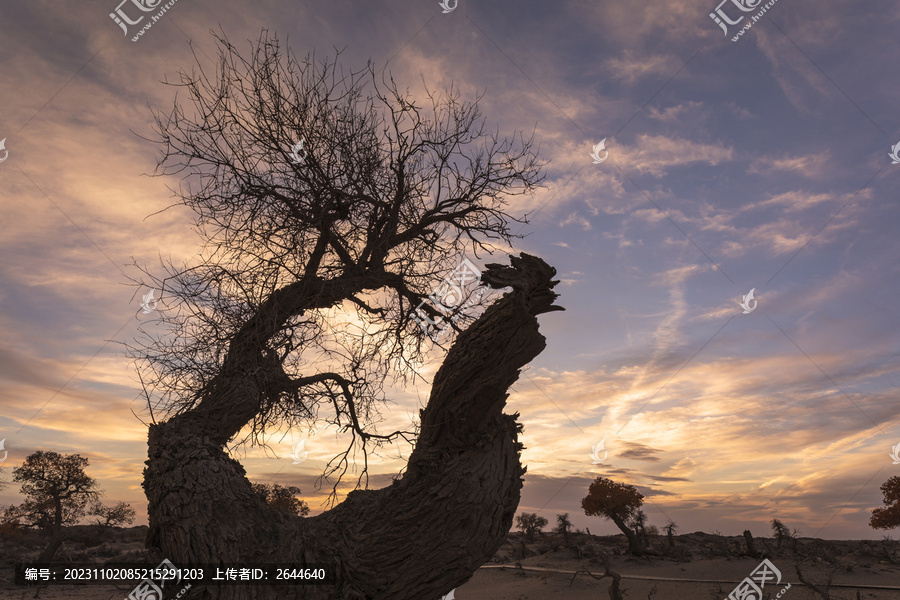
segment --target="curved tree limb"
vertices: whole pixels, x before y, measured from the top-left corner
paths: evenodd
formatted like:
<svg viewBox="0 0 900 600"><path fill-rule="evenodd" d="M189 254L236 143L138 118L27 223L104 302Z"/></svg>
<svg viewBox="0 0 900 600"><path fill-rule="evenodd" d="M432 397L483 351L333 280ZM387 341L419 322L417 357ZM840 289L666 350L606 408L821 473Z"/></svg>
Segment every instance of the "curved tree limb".
<svg viewBox="0 0 900 600"><path fill-rule="evenodd" d="M257 352L227 359L219 382L207 389L200 405L150 429L144 488L149 501L150 527L147 542L177 565L204 563L291 563L299 567L323 562L336 565L337 586L256 587L247 585L197 588L198 598L222 600L292 598L300 599L417 600L439 597L464 582L497 551L511 526L522 488L518 415L502 414L509 388L518 378L521 368L545 349L545 338L538 332L537 314L563 309L554 305L555 270L539 258L524 254L511 258L511 267L489 264L481 279L493 288L513 287L457 338L436 375L428 405L421 412L421 433L404 476L385 489L352 491L342 503L321 515L303 519L269 509L253 491L242 466L223 451L224 443L252 418L258 403ZM352 284L317 280L320 289L312 291L306 282L259 310L263 313L306 309L335 293L329 290ZM263 342L272 322L262 316L249 322L240 335Z"/></svg>

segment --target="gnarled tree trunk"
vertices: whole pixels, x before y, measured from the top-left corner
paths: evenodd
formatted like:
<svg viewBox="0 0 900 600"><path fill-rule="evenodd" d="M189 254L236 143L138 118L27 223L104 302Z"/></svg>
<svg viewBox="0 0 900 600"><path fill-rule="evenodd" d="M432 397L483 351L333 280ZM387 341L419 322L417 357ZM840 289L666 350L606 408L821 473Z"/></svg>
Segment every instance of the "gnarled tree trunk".
<svg viewBox="0 0 900 600"><path fill-rule="evenodd" d="M336 564L337 584L333 586L258 587L242 585L191 587L191 597L215 599L359 599L426 600L439 598L464 582L496 552L510 530L522 488L518 415L502 414L509 387L518 379L519 369L544 350L545 340L538 330L536 315L561 308L553 305L554 270L540 259L525 254L511 258L512 268L489 264L481 279L494 288L513 287L457 338L436 375L429 403L421 413L421 432L404 476L386 489L352 491L342 503L321 515L307 518L294 517L267 507L253 491L242 466L223 451L224 444L254 416L255 380L227 370L230 361L259 360L251 354L226 360L221 384L197 408L150 428L144 486L149 502L150 529L147 544L158 549L177 566L201 563L292 563L300 567L314 563ZM324 283L305 280L276 306L293 310L328 300ZM251 321L242 333L254 334Z"/></svg>

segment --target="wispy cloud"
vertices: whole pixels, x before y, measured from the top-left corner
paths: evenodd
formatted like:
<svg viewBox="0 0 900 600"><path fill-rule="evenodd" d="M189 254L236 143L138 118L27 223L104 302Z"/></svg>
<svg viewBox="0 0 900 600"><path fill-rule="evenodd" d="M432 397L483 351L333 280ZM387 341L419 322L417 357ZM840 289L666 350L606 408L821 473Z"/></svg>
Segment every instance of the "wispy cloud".
<svg viewBox="0 0 900 600"><path fill-rule="evenodd" d="M511 215L532 214L514 248L496 242L492 262L515 250L539 254L559 270L562 311L540 319L548 346L514 387L508 402L525 426L523 460L529 467L520 510L571 513L578 527L589 523L578 503L598 474L636 485L648 498L652 522L674 517L684 530L764 531L773 516L823 537L872 537L866 514L881 502L878 486L888 475L888 448L900 441L895 310L899 165L890 165L886 151L900 140L894 124L900 77L900 51L892 41L900 8L830 5L792 12L785 4L733 44L709 18L710 2L562 4L474 4L444 16L436 3L408 9L382 5L291 7L269 1L248 6L227 0L213 14L241 51L265 25L301 56L314 49L318 60L342 47L344 67L384 66L421 107L431 106L423 89L439 93L452 82L467 102L480 93L486 133L536 135L547 178L535 194L508 198ZM8 41L1 95L9 159L0 164L4 193L0 239L0 429L13 467L38 448L85 455L110 500L123 499L142 511L147 412L131 362L119 352L141 325L160 336L167 331L139 312L140 290L126 286L132 258L154 270L160 257L191 265L200 247L186 207L169 207L178 176L150 177L157 160L151 109L171 110L176 89L159 83L194 65L189 38L209 74L215 73L208 9L183 4L134 45L111 20L90 10L12 11L0 25ZM253 480L299 485L316 513L328 491L312 485L327 460L347 444L335 431L275 431L272 452L244 447L234 450ZM429 396L428 384L390 389L379 429L407 428ZM384 448L370 460L371 486L386 485L403 467L409 446ZM309 438L309 461L288 469L284 447ZM427 382L441 363L436 350L417 369ZM737 301L754 287L759 308L744 316ZM610 459L593 466L589 449L604 438ZM588 153L604 137L610 158L594 165ZM21 501L14 488L5 489L0 504Z"/></svg>

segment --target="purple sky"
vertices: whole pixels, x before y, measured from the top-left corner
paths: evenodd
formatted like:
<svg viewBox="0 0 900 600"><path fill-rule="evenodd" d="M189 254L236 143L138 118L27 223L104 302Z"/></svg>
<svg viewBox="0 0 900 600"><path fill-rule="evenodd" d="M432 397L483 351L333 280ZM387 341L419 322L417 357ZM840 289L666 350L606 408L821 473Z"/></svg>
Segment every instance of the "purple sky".
<svg viewBox="0 0 900 600"><path fill-rule="evenodd" d="M579 503L597 474L635 485L645 494L649 522L660 527L671 517L685 531L767 534L772 517L810 537L882 538L866 524L873 508L883 505L879 485L900 471L888 454L900 440L899 316L889 306L899 295L900 166L887 155L900 140L900 4L888 1L831 3L779 0L736 43L730 40L757 12L722 4L728 18L747 16L726 35L710 17L718 1L478 2L463 0L447 15L436 2L177 2L135 43L130 39L150 18L124 32L110 17L119 0L67 4L0 0L0 136L8 153L0 166L0 439L5 439L4 479L35 450L87 456L108 502L129 501L146 524L146 501L140 486L146 451L146 414L133 365L120 346L144 330L162 333L127 282L132 258L153 269L160 255L190 262L200 248L186 208L165 211L178 178L152 177L158 149L138 136L152 137L150 109L170 108L178 69L195 66L188 40L207 66L216 49L209 30L220 27L243 52L268 27L301 56L314 49L321 58L341 48L344 68L360 69L368 58L421 98L422 79L435 91L455 83L468 100L483 90L482 113L505 136L533 129L547 167L546 190L510 201L509 212L537 211L515 250L538 254L559 270L562 311L539 319L549 345L514 386L507 412L519 411L525 427L523 461L528 467L520 509L554 519L562 511L595 533L616 531L610 523L584 516ZM271 452L245 446L233 450L252 480L299 486L316 514L328 490L312 487L323 466L345 443L332 430L270 432ZM393 390L378 431L408 426L429 392L426 385ZM402 443L370 458L371 487L383 486L402 466L411 448ZM289 448L304 439L309 459L293 466ZM0 492L0 505L22 502L15 484ZM608 159L596 165L588 154L605 137ZM757 309L745 315L738 302L753 288ZM604 439L608 457L592 465L591 448ZM437 352L421 371L429 381L441 361ZM133 19L142 14L130 1L121 9ZM478 266L504 257L470 257Z"/></svg>

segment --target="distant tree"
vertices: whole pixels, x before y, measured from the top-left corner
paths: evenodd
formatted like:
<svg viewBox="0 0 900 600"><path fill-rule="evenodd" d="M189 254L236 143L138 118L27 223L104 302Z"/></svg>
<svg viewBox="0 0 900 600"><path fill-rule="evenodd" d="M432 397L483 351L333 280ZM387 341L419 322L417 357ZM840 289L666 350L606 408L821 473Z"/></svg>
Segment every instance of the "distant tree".
<svg viewBox="0 0 900 600"><path fill-rule="evenodd" d="M305 501L297 499L296 496L301 493L301 489L295 486L282 486L278 484L267 484L253 483L251 487L255 493L259 494L266 502L270 507L281 511L291 515L303 516L307 516L310 511L309 507Z"/></svg>
<svg viewBox="0 0 900 600"><path fill-rule="evenodd" d="M632 555L643 556L644 550L637 532L629 527L627 523L632 521L643 502L643 497L634 486L617 483L599 476L590 486L588 495L582 501L582 506L587 516L599 516L610 519L626 536Z"/></svg>
<svg viewBox="0 0 900 600"><path fill-rule="evenodd" d="M2 518L3 522L19 522L26 527L34 527L57 533L64 525L73 525L86 515L86 505L100 497L96 481L84 472L89 460L77 454L65 455L48 451L37 451L26 458L22 466L13 469L13 481L23 483L19 492L27 497L23 504L8 506Z"/></svg>
<svg viewBox="0 0 900 600"><path fill-rule="evenodd" d="M123 524L131 524L136 516L135 510L128 504L121 502L112 507L105 506L99 502L95 502L91 507L89 514L93 516L97 516L102 518L96 520L96 524L102 527L117 527Z"/></svg>
<svg viewBox="0 0 900 600"><path fill-rule="evenodd" d="M778 519L774 519L771 521L771 525L773 532L773 536L777 542L776 551L780 551L783 543L786 539L791 542L792 550L796 551L797 546L796 541L799 536L799 531L795 528L793 532Z"/></svg>
<svg viewBox="0 0 900 600"><path fill-rule="evenodd" d="M673 520L669 519L666 524L664 528L668 541L670 549L674 549L674 535L678 528L676 524Z"/></svg>
<svg viewBox="0 0 900 600"><path fill-rule="evenodd" d="M535 513L522 513L516 517L516 526L524 532L529 542L534 540L534 534L541 531L543 527L547 525L549 521L545 518L539 516Z"/></svg>
<svg viewBox="0 0 900 600"><path fill-rule="evenodd" d="M13 481L23 483L19 492L27 497L22 505L11 505L5 511L0 521L25 527L39 528L51 534L48 543L35 562L50 563L62 543L66 541L99 542L99 526L76 526L77 522L86 515L88 502L97 502L101 494L94 479L84 472L89 463L88 459L77 454L65 455L49 451L38 451L26 457L22 466L13 469ZM114 507L106 513L115 518L128 516L127 508ZM63 525L72 526L63 529Z"/></svg>
<svg viewBox="0 0 900 600"><path fill-rule="evenodd" d="M878 508L874 509L869 522L870 527L878 529L890 529L900 526L900 477L896 476L891 476L880 488L884 497L883 501L887 506L884 508Z"/></svg>
<svg viewBox="0 0 900 600"><path fill-rule="evenodd" d="M637 509L628 524L635 532L639 536L644 548L649 547L649 542L646 529L647 516L642 509Z"/></svg>
<svg viewBox="0 0 900 600"><path fill-rule="evenodd" d="M784 540L790 537L790 530L782 522L777 519L773 519L771 522L771 527L773 531L773 536L777 543L777 550L781 549Z"/></svg>
<svg viewBox="0 0 900 600"><path fill-rule="evenodd" d="M566 542L568 542L568 534L572 528L572 524L569 518L568 512L563 514L557 514L557 524L555 532L563 534Z"/></svg>

